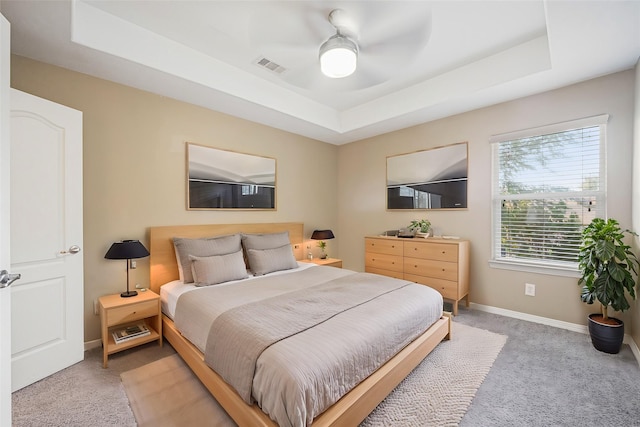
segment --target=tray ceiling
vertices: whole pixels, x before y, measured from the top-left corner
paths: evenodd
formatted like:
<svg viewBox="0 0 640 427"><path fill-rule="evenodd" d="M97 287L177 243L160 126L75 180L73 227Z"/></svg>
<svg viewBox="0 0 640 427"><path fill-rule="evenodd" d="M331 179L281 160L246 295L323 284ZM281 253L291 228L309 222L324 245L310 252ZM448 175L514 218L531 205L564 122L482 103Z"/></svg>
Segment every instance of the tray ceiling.
<svg viewBox="0 0 640 427"><path fill-rule="evenodd" d="M112 1L97 0L29 1L1 0L0 11L12 24L12 53L146 90L333 144L342 144L634 67L640 53L640 2L634 1L324 1ZM348 20L349 31L360 47L358 68L353 75L343 79L330 79L319 73L318 47L336 31L327 19L330 10L340 7Z"/></svg>

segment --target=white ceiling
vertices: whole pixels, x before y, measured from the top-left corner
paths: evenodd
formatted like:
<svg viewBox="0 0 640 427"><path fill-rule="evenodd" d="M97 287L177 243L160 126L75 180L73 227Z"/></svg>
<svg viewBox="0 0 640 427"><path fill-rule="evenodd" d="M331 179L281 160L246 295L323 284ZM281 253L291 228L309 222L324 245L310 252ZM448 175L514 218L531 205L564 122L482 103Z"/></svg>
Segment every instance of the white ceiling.
<svg viewBox="0 0 640 427"><path fill-rule="evenodd" d="M65 0L61 1L1 0L0 11L12 23L12 53L160 94L333 144L343 144L436 119L555 88L633 67L640 56L640 1L562 1L558 0L506 1L209 1ZM360 47L358 68L352 76L342 79L331 79L320 75L317 49L336 31L326 19L331 9L343 9L351 35ZM256 64L263 57L285 68L280 75Z"/></svg>

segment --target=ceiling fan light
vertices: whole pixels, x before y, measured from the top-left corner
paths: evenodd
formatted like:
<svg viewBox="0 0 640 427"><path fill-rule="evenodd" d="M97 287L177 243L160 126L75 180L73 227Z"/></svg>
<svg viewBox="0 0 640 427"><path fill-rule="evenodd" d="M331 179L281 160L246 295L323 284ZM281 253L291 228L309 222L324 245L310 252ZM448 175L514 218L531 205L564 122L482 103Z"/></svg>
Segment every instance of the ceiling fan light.
<svg viewBox="0 0 640 427"><path fill-rule="evenodd" d="M349 76L356 70L357 64L357 57L358 49L356 44L350 38L337 34L327 40L320 48L320 64L322 73L331 78L341 78Z"/></svg>

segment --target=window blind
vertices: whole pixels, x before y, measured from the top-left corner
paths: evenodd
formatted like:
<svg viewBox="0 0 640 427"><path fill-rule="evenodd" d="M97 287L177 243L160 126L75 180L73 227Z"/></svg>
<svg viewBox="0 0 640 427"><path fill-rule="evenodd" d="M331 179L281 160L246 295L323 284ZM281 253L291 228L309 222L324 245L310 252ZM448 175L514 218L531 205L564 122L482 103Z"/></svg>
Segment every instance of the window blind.
<svg viewBox="0 0 640 427"><path fill-rule="evenodd" d="M577 128L566 123L566 130L558 130L558 125L553 126L554 132L531 135L493 142L493 237L494 259L505 261L530 262L548 265L576 266L582 229L594 218L605 216L606 197L604 145L605 125L600 119L599 123Z"/></svg>

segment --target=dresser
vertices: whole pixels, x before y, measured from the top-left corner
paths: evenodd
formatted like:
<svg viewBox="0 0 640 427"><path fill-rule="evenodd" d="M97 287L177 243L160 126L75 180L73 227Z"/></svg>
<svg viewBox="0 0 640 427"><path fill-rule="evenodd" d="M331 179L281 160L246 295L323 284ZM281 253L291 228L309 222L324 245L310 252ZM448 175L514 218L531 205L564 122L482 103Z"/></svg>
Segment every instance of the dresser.
<svg viewBox="0 0 640 427"><path fill-rule="evenodd" d="M469 304L469 241L460 239L426 238L417 238L407 239L385 236L367 236L365 240L365 271L406 280L425 285L437 290L442 294L443 298L453 302L453 314L457 316L458 308L458 302L464 298L467 308Z"/></svg>

